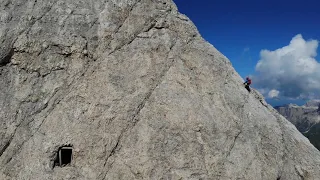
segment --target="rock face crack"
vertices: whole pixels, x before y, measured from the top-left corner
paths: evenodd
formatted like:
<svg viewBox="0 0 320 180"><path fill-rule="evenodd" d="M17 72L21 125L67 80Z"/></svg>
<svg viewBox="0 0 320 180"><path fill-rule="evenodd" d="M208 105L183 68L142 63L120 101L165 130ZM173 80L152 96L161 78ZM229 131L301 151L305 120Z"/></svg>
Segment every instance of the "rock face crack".
<svg viewBox="0 0 320 180"><path fill-rule="evenodd" d="M105 161L104 166L105 168L107 161L108 163L109 158L114 155L116 151L119 146L119 144L123 134L123 131L120 136L118 138L116 144L112 149L108 156L107 157Z"/></svg>
<svg viewBox="0 0 320 180"><path fill-rule="evenodd" d="M127 46L131 44L135 39L139 38L139 34L142 32L140 32L135 34L134 35L128 42L116 47L115 48L115 49L110 52L109 55L111 55L120 50L125 46ZM148 28L149 30L153 29L151 27L155 25L151 24L150 24Z"/></svg>
<svg viewBox="0 0 320 180"><path fill-rule="evenodd" d="M132 123L133 121L133 126L135 126L137 122L136 118L144 107L146 103L150 98L153 93L158 86L163 82L164 78L168 72L174 64L174 59L170 59L172 60L169 63L168 68L163 71L158 79L159 79L157 83L152 87L151 88L148 92L145 97L142 101L138 106L136 111L131 120ZM174 42L172 46L171 46L166 59L168 59L170 52L171 52L173 47L175 46L176 42Z"/></svg>
<svg viewBox="0 0 320 180"><path fill-rule="evenodd" d="M131 14L131 13L137 4L140 3L141 0L139 0L135 2L130 8L126 16L121 24L116 30L114 34L117 34L120 30Z"/></svg>
<svg viewBox="0 0 320 180"><path fill-rule="evenodd" d="M231 152L232 151L239 136L242 132L241 129L236 135L234 138L232 143L230 147L226 157L228 158L230 156Z"/></svg>
<svg viewBox="0 0 320 180"><path fill-rule="evenodd" d="M295 166L295 170L297 174L298 174L301 179L302 180L306 179L305 178L304 175L305 177L304 172L304 170L300 168L302 167L299 166Z"/></svg>
<svg viewBox="0 0 320 180"><path fill-rule="evenodd" d="M141 111L145 106L145 105L148 101L155 90L159 85L163 82L164 78L168 72L174 64L174 59L172 59L169 63L168 67L162 72L154 86L152 86L150 90L147 93L144 98L141 102L137 107L135 112L132 117L130 121L127 125L121 132L118 138L116 143L110 152L105 161L104 166L105 167L109 160L116 152L116 151L120 150L120 144L122 140L125 133L127 132L136 125L139 120L137 118ZM176 42L174 42L172 46L170 48L167 59L168 59L170 53L173 47L175 46ZM107 170L105 176L104 174L104 179L106 178L107 174L108 171Z"/></svg>
<svg viewBox="0 0 320 180"><path fill-rule="evenodd" d="M5 143L4 147L0 150L0 157L1 157L3 153L4 153L11 143L13 138L13 135L12 135L9 140Z"/></svg>

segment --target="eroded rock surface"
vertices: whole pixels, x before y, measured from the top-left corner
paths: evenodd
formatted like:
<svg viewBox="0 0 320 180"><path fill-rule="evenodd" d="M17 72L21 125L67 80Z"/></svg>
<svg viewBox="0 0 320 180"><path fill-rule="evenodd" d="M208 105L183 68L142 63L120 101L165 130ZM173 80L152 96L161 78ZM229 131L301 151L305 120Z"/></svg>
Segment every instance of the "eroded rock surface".
<svg viewBox="0 0 320 180"><path fill-rule="evenodd" d="M94 1L82 0L0 0L1 23L0 28L0 120L0 179L81 179L216 179L287 179L294 180L320 178L320 154L296 128L265 102L260 94L254 91L250 95L242 85L242 80L233 68L229 60L202 38L193 23L185 16L179 13L171 0L98 0ZM71 164L61 168L55 163L58 151L65 144L73 147L73 158Z"/></svg>

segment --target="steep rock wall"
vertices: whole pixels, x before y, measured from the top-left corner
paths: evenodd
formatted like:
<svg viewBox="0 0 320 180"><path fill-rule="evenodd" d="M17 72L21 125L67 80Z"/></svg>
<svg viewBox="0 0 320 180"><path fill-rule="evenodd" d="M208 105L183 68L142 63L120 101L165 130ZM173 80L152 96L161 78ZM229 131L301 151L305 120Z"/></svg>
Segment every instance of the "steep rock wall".
<svg viewBox="0 0 320 180"><path fill-rule="evenodd" d="M264 101L260 94L254 91L251 95L244 89L240 76L236 73L228 59L202 38L193 24L187 17L179 13L171 0L108 0L104 1L70 0L1 0L0 53L0 117L1 121L0 128L0 179L251 179L317 179L320 175L320 154L298 130ZM71 164L65 167L59 167L55 162L59 148L65 145L71 145L73 149L73 158Z"/></svg>

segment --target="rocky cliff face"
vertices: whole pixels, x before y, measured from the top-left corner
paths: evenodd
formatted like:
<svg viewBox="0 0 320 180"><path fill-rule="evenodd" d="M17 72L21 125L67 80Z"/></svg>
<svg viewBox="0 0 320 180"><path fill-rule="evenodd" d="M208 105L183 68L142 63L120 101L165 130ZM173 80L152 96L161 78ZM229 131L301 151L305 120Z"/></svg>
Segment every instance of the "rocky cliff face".
<svg viewBox="0 0 320 180"><path fill-rule="evenodd" d="M316 147L320 150L320 101L318 100L313 100L306 103L306 104L302 106L292 105L288 105L276 107L276 110L285 117L296 126L299 131L309 138L310 142Z"/></svg>
<svg viewBox="0 0 320 180"><path fill-rule="evenodd" d="M320 154L294 126L267 104L257 92L249 94L242 84L242 80L233 68L228 59L202 38L193 24L187 17L179 13L171 0L98 0L94 1L82 0L1 0L0 58L1 62L0 73L0 179L84 179L249 179L281 179L285 180L316 179L320 176Z"/></svg>

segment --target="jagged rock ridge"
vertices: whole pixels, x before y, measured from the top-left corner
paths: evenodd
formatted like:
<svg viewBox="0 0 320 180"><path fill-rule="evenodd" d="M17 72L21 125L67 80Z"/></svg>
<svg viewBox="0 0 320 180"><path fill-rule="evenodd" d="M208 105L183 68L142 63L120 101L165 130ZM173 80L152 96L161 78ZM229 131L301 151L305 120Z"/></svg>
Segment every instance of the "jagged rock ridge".
<svg viewBox="0 0 320 180"><path fill-rule="evenodd" d="M242 80L233 68L229 60L203 39L189 19L178 12L176 7L171 0L106 0L102 1L72 0L2 0L0 4L1 12L0 40L1 44L0 57L0 119L0 179L174 179L317 179L320 175L320 154L298 130L264 101L260 94L254 91L250 95L242 85ZM57 155L63 146L73 147L72 163L64 167L59 166Z"/></svg>
<svg viewBox="0 0 320 180"><path fill-rule="evenodd" d="M320 100L310 100L312 101L308 101L305 105L301 106L293 105L287 105L275 107L275 108L279 113L285 117L296 126L299 131L305 135L316 148L320 149Z"/></svg>

